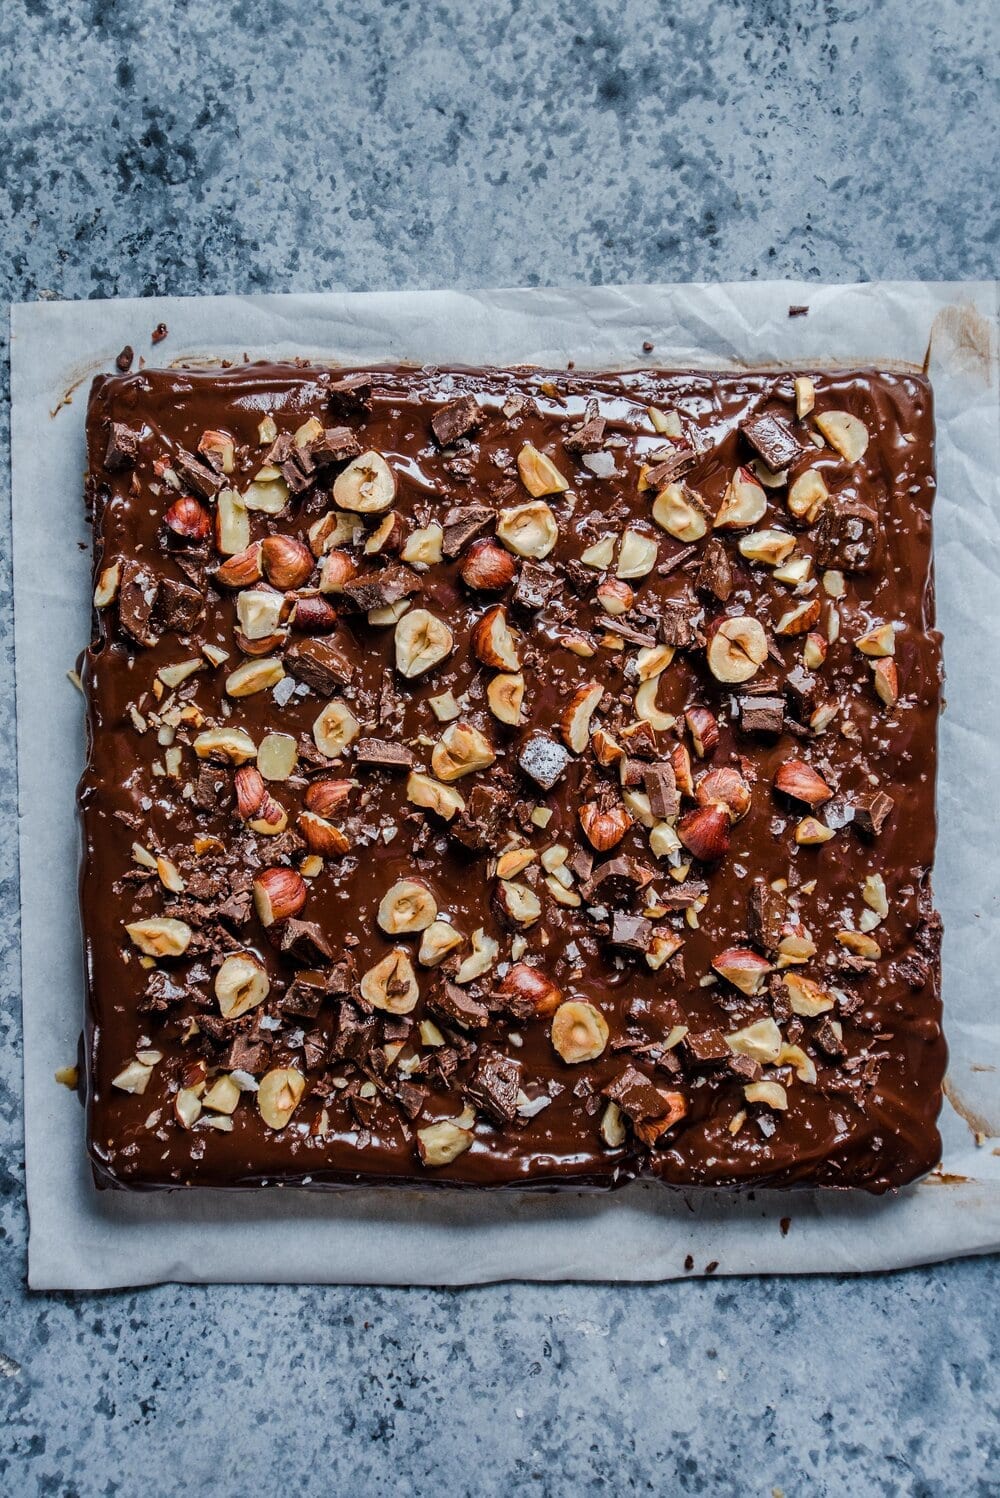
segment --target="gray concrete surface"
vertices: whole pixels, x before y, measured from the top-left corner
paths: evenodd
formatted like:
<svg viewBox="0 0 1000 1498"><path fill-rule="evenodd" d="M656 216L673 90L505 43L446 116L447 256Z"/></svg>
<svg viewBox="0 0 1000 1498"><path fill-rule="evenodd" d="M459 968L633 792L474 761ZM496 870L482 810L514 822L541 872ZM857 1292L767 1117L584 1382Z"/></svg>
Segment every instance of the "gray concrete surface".
<svg viewBox="0 0 1000 1498"><path fill-rule="evenodd" d="M3 300L230 291L803 276L819 280L996 275L999 12L994 0L815 0L484 3L292 0L7 0L0 10L0 284ZM166 1287L138 1294L29 1296L24 1288L26 1227L21 1144L10 548L5 500L0 545L0 817L0 1253L0 1491L4 1494L452 1494L986 1495L1000 1492L997 1262L989 1259L858 1281L703 1282L660 1286L500 1286L467 1292Z"/></svg>

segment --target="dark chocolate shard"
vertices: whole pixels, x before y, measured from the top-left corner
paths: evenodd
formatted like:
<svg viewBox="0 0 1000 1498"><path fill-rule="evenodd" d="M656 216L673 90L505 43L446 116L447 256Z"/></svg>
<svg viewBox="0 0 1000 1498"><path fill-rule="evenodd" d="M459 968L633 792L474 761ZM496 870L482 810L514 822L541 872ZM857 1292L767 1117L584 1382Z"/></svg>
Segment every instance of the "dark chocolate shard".
<svg viewBox="0 0 1000 1498"><path fill-rule="evenodd" d="M355 417L366 414L369 409L373 386L371 374L362 371L351 374L331 383L328 387L328 397L330 409L334 414Z"/></svg>
<svg viewBox="0 0 1000 1498"><path fill-rule="evenodd" d="M406 770L412 768L414 761L413 753L403 744L370 737L364 737L357 740L354 747L355 762L361 765L369 765L392 770Z"/></svg>
<svg viewBox="0 0 1000 1498"><path fill-rule="evenodd" d="M633 1123L649 1118L663 1117L669 1107L669 1102L649 1078L634 1066L630 1064L602 1089L603 1096L615 1103Z"/></svg>
<svg viewBox="0 0 1000 1498"><path fill-rule="evenodd" d="M560 779L571 759L570 753L552 737L540 731L536 731L529 734L522 742L518 751L517 761L522 771L544 790L551 790Z"/></svg>
<svg viewBox="0 0 1000 1498"><path fill-rule="evenodd" d="M641 773L644 787L650 803L650 809L654 817L659 820L675 818L680 809L680 795L676 785L675 773L671 764L664 761L659 761L652 764L643 764Z"/></svg>
<svg viewBox="0 0 1000 1498"><path fill-rule="evenodd" d="M325 430L308 444L307 452L310 462L316 469L321 470L334 465L344 463L360 455L361 446L352 428L340 426Z"/></svg>
<svg viewBox="0 0 1000 1498"><path fill-rule="evenodd" d="M286 990L280 1001L282 1013L297 1018L314 1019L318 1016L326 995L318 974L297 976Z"/></svg>
<svg viewBox="0 0 1000 1498"><path fill-rule="evenodd" d="M203 594L196 589L172 579L161 579L158 586L155 605L156 622L166 631L184 635L191 634L204 614L205 602Z"/></svg>
<svg viewBox="0 0 1000 1498"><path fill-rule="evenodd" d="M645 477L648 485L653 488L659 489L677 480L694 466L701 454L696 448L688 444L677 445L677 449L663 457L659 457L655 465L647 470Z"/></svg>
<svg viewBox="0 0 1000 1498"><path fill-rule="evenodd" d="M437 409L431 417L430 425L437 441L442 447L450 446L478 427L482 418L482 412L474 396L468 395L451 401Z"/></svg>
<svg viewBox="0 0 1000 1498"><path fill-rule="evenodd" d="M363 611L388 607L419 591L421 587L420 577L408 567L399 563L391 563L378 570L347 582L343 586L342 593L359 609Z"/></svg>
<svg viewBox="0 0 1000 1498"><path fill-rule="evenodd" d="M409 1119L414 1120L419 1116L429 1095L429 1089L404 1078L397 1083L396 1094L396 1099Z"/></svg>
<svg viewBox="0 0 1000 1498"><path fill-rule="evenodd" d="M109 427L108 441L104 459L105 467L113 472L134 467L138 456L139 433L121 423L112 422Z"/></svg>
<svg viewBox="0 0 1000 1498"><path fill-rule="evenodd" d="M785 900L778 892L774 891L766 880L758 879L752 883L747 899L747 927L750 940L768 954L776 953L788 913Z"/></svg>
<svg viewBox="0 0 1000 1498"><path fill-rule="evenodd" d="M698 590L714 596L721 603L727 602L733 590L732 568L725 548L719 540L713 538L704 547L701 554L701 564L695 578L695 585Z"/></svg>
<svg viewBox="0 0 1000 1498"><path fill-rule="evenodd" d="M489 1022L489 1013L486 1007L473 998L463 987L444 979L427 996L427 1006L433 1014L447 1023L465 1029L481 1029Z"/></svg>
<svg viewBox="0 0 1000 1498"><path fill-rule="evenodd" d="M496 521L496 511L491 507L474 505L453 507L446 514L443 525L442 554L450 560L460 555L470 543L492 528Z"/></svg>
<svg viewBox="0 0 1000 1498"><path fill-rule="evenodd" d="M612 915L609 939L611 944L616 947L643 953L647 951L651 941L653 929L651 921L643 917L616 911Z"/></svg>
<svg viewBox="0 0 1000 1498"><path fill-rule="evenodd" d="M214 498L225 483L225 479L192 454L183 449L179 449L172 459L172 465L187 487L202 497L208 499Z"/></svg>
<svg viewBox="0 0 1000 1498"><path fill-rule="evenodd" d="M894 798L881 791L854 794L851 799L854 814L852 823L860 832L869 836L878 836L895 805Z"/></svg>
<svg viewBox="0 0 1000 1498"><path fill-rule="evenodd" d="M512 602L515 606L530 611L542 609L560 587L559 578L552 573L532 562L524 561L516 582L512 596Z"/></svg>
<svg viewBox="0 0 1000 1498"><path fill-rule="evenodd" d="M778 735L783 732L785 717L785 703L781 697L746 695L738 698L739 721L742 732Z"/></svg>
<svg viewBox="0 0 1000 1498"><path fill-rule="evenodd" d="M465 1095L474 1106L482 1110L494 1122L501 1125L510 1122L516 1112L520 1086L521 1068L518 1062L496 1050L480 1051L474 1073L464 1089Z"/></svg>
<svg viewBox="0 0 1000 1498"><path fill-rule="evenodd" d="M331 696L337 688L349 684L353 676L353 665L330 637L310 637L298 640L285 652L284 665L296 678L310 686L322 696Z"/></svg>
<svg viewBox="0 0 1000 1498"><path fill-rule="evenodd" d="M600 865L580 891L586 900L615 901L629 898L633 891L642 889L656 877L656 871L630 855L621 855Z"/></svg>
<svg viewBox="0 0 1000 1498"><path fill-rule="evenodd" d="M799 460L807 450L779 409L766 408L753 416L741 425L740 430L772 473L779 473Z"/></svg>
<svg viewBox="0 0 1000 1498"><path fill-rule="evenodd" d="M603 446L606 424L605 419L594 414L572 430L563 440L562 444L565 450L576 458L599 451Z"/></svg>
<svg viewBox="0 0 1000 1498"><path fill-rule="evenodd" d="M820 687L818 679L800 664L796 664L788 673L785 680L785 689L797 717L806 722L816 702Z"/></svg>
<svg viewBox="0 0 1000 1498"><path fill-rule="evenodd" d="M513 802L511 794L499 786L482 783L475 785L466 795L466 808L450 824L449 831L458 842L471 851L497 850L504 840L506 828L510 818Z"/></svg>
<svg viewBox="0 0 1000 1498"><path fill-rule="evenodd" d="M122 569L118 595L118 615L121 626L139 646L149 647L156 644L159 634L154 617L159 590L158 580L147 568L133 561L127 561Z"/></svg>
<svg viewBox="0 0 1000 1498"><path fill-rule="evenodd" d="M334 953L324 933L316 923L295 919L287 919L281 928L280 947L282 954L308 966L321 965L326 962L332 962Z"/></svg>
<svg viewBox="0 0 1000 1498"><path fill-rule="evenodd" d="M683 1038L682 1044L686 1057L695 1065L708 1065L728 1060L732 1053L721 1031L713 1027L699 1032L689 1031Z"/></svg>
<svg viewBox="0 0 1000 1498"><path fill-rule="evenodd" d="M663 643L680 649L688 648L701 642L701 637L698 625L702 612L700 606L693 600L666 600L661 606L659 625L659 636Z"/></svg>
<svg viewBox="0 0 1000 1498"><path fill-rule="evenodd" d="M830 503L824 511L816 528L816 557L819 565L824 568L863 572L871 570L876 566L880 549L881 527L877 513L864 503L836 500Z"/></svg>

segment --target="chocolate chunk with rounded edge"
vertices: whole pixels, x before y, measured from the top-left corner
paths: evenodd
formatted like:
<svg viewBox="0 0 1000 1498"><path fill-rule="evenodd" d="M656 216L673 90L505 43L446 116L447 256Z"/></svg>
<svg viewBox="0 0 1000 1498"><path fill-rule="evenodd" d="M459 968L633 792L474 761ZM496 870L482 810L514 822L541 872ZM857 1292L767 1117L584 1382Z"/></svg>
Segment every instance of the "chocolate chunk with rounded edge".
<svg viewBox="0 0 1000 1498"><path fill-rule="evenodd" d="M450 446L464 436L478 427L482 418L482 412L474 396L470 395L457 398L438 408L431 417L430 424L437 442L443 447Z"/></svg>
<svg viewBox="0 0 1000 1498"><path fill-rule="evenodd" d="M464 1088L465 1096L497 1124L509 1123L516 1113L522 1066L518 1062L496 1050L480 1051L473 1075Z"/></svg>
<svg viewBox="0 0 1000 1498"><path fill-rule="evenodd" d="M785 721L785 704L782 698L762 695L746 695L738 698L739 722L741 730L746 733L760 733L774 735L779 735L783 732Z"/></svg>
<svg viewBox="0 0 1000 1498"><path fill-rule="evenodd" d="M354 669L351 663L330 637L307 637L298 640L285 652L284 664L293 675L324 696L331 696L338 687L347 685L352 680Z"/></svg>
<svg viewBox="0 0 1000 1498"><path fill-rule="evenodd" d="M570 753L552 737L540 731L534 731L523 740L517 753L517 761L522 771L545 790L551 790L560 779L571 759Z"/></svg>
<svg viewBox="0 0 1000 1498"><path fill-rule="evenodd" d="M109 427L109 437L104 459L105 467L112 471L116 471L134 467L138 456L139 433L122 423L112 422Z"/></svg>
<svg viewBox="0 0 1000 1498"><path fill-rule="evenodd" d="M672 911L687 909L691 908L708 893L708 885L702 880L688 880L668 886L659 898L659 903Z"/></svg>
<svg viewBox="0 0 1000 1498"><path fill-rule="evenodd" d="M601 901L628 898L634 889L642 889L656 877L655 870L626 855L621 855L600 865L580 891L586 900L593 901L596 895Z"/></svg>
<svg viewBox="0 0 1000 1498"><path fill-rule="evenodd" d="M807 450L788 423L781 411L777 409L764 409L742 424L740 430L771 471L777 474L800 459Z"/></svg>
<svg viewBox="0 0 1000 1498"><path fill-rule="evenodd" d="M824 568L864 572L875 568L880 548L881 528L877 512L862 503L835 499L823 512L815 531L817 563Z"/></svg>

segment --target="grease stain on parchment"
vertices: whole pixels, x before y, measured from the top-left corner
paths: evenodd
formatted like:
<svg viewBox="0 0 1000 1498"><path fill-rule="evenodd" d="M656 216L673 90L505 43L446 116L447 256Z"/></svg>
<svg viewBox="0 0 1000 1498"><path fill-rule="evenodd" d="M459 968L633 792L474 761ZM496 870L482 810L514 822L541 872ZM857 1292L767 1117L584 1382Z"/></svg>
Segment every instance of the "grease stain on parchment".
<svg viewBox="0 0 1000 1498"><path fill-rule="evenodd" d="M975 1110L963 1099L951 1077L946 1077L942 1085L942 1091L957 1114L963 1119L978 1142L984 1137L988 1138L1000 1136L1000 1127Z"/></svg>
<svg viewBox="0 0 1000 1498"><path fill-rule="evenodd" d="M988 385L991 381L992 365L997 356L991 322L971 303L958 303L942 307L934 318L924 363L924 372L928 373L932 362L946 363Z"/></svg>

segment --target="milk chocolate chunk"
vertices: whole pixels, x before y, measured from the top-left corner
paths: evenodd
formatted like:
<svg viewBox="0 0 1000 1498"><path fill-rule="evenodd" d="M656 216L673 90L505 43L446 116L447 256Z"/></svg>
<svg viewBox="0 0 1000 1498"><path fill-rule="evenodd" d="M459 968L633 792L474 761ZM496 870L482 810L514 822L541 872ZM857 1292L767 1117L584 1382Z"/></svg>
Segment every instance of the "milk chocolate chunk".
<svg viewBox="0 0 1000 1498"><path fill-rule="evenodd" d="M481 422L482 414L474 396L457 397L436 410L431 419L431 428L438 443L443 447L449 446L476 429Z"/></svg>
<svg viewBox="0 0 1000 1498"><path fill-rule="evenodd" d="M785 492L771 489L760 529L794 526L797 552L814 563L802 592L784 568L745 563L739 530L677 539L664 486L684 482L709 520L727 483L757 452L779 463L792 422L789 374L427 369L329 370L298 364L125 373L96 381L89 410L87 495L95 530L93 641L81 667L91 729L81 791L89 1147L99 1183L123 1189L427 1183L605 1190L638 1177L686 1189L845 1184L880 1191L914 1180L936 1163L944 1047L940 1027L940 932L930 896L940 645L929 610L932 414L927 382L908 373L808 373L819 412L856 412L869 436L863 462L808 448L788 476L819 462L830 492L817 518L784 520ZM884 711L856 637L875 620L907 620L898 663L906 711ZM204 1079L204 1099L234 1101L225 1073L238 1087L230 1133L209 1104L193 1130L177 1114L178 1087ZM816 602L827 648L776 626ZM235 502L273 464L284 479L243 512ZM785 1109L746 1099L751 1082L782 1083ZM833 837L820 844L809 822L819 779L832 792L817 814ZM890 913L869 934L864 893L880 905L879 873ZM361 451L382 456L363 476L342 471ZM424 636L435 664L406 678ZM629 540L630 531L656 538L656 557Z"/></svg>
<svg viewBox="0 0 1000 1498"><path fill-rule="evenodd" d="M113 471L134 468L138 454L139 434L121 422L112 422L109 427L108 436L104 459L104 466Z"/></svg>
<svg viewBox="0 0 1000 1498"><path fill-rule="evenodd" d="M777 474L796 462L808 450L796 435L779 409L763 409L743 423L740 430L771 471Z"/></svg>

